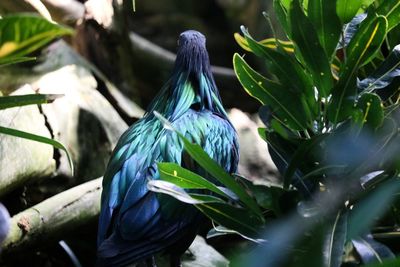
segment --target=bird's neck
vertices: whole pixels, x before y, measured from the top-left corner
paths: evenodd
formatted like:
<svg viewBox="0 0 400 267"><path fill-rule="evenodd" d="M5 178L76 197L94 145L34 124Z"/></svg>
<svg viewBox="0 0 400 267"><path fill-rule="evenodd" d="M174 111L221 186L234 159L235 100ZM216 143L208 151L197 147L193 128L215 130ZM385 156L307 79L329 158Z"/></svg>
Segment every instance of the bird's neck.
<svg viewBox="0 0 400 267"><path fill-rule="evenodd" d="M195 109L201 111L207 110L225 118L227 117L226 113L222 105L220 97L214 80L210 71L207 69L194 72L184 71L177 71L171 78L164 89L160 93L152 104L149 109L149 114L156 110L172 121L178 118L190 109Z"/></svg>

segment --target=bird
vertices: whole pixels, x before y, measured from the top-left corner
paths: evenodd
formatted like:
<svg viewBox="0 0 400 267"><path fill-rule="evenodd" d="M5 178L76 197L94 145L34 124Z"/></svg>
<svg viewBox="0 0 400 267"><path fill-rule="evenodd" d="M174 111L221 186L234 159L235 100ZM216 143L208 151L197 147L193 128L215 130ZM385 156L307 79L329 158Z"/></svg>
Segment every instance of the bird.
<svg viewBox="0 0 400 267"><path fill-rule="evenodd" d="M170 266L181 266L180 257L193 241L198 231L199 225L206 221L205 216L193 206L182 203L172 197L150 191L147 186L149 180L159 179L158 162L169 162L178 164L211 180L214 179L185 153L183 144L176 132L167 129L154 113L157 112L167 119L175 129L192 142L197 144L228 173L236 173L239 159L237 134L225 111L212 73L204 34L194 30L186 30L179 35L177 53L171 76L150 104L142 118L132 125L122 135L113 151L105 172L102 183L101 210L99 218L97 241L97 266L125 266L132 263L144 262L148 266L155 266L154 255L158 253L170 254Z"/></svg>

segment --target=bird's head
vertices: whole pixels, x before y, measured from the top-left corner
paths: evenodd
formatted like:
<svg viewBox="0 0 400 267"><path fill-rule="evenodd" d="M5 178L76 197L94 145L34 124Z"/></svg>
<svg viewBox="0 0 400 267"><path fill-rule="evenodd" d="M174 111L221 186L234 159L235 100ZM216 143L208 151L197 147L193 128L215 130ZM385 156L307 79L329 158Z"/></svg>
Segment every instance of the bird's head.
<svg viewBox="0 0 400 267"><path fill-rule="evenodd" d="M201 72L206 72L209 70L210 66L208 54L206 48L206 40L205 36L201 33L197 31L193 30L189 30L180 34L178 41L178 49L177 56L175 64L175 71L186 71L191 74Z"/></svg>

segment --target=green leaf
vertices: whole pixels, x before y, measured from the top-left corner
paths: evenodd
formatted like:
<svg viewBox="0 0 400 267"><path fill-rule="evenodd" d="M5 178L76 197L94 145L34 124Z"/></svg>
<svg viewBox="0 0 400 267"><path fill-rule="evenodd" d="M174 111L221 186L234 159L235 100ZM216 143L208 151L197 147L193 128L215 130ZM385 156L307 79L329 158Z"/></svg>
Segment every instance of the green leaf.
<svg viewBox="0 0 400 267"><path fill-rule="evenodd" d="M289 188L289 186L295 173L299 166L303 163L305 158L307 159L312 153L313 155L312 150L317 146L327 137L327 134L320 134L322 135L317 135L303 142L293 154L290 162L287 168L283 178L284 188Z"/></svg>
<svg viewBox="0 0 400 267"><path fill-rule="evenodd" d="M154 113L157 118L162 122L165 128L173 131L177 133L179 137L183 142L185 151L205 170L220 182L234 193L249 209L262 218L262 213L260 209L257 204L251 197L235 180L231 175L225 172L223 168L216 163L199 145L191 143L188 139L174 129L167 119L165 119L162 115L155 111Z"/></svg>
<svg viewBox="0 0 400 267"><path fill-rule="evenodd" d="M253 216L255 214L246 209L234 207L234 206L224 203L207 203L203 204L194 205L207 216L211 219L220 224L228 228L236 231L245 236L256 239L260 237L263 223L258 216Z"/></svg>
<svg viewBox="0 0 400 267"><path fill-rule="evenodd" d="M9 57L7 58L0 58L0 67L2 67L14 64L26 62L36 60L36 58L34 57Z"/></svg>
<svg viewBox="0 0 400 267"><path fill-rule="evenodd" d="M72 34L74 32L69 28L52 23L45 19L34 15L13 15L11 16L6 16L0 19L0 58L12 57L14 58L23 56L33 52L58 37L68 34Z"/></svg>
<svg viewBox="0 0 400 267"><path fill-rule="evenodd" d="M388 22L388 28L387 30L388 32L398 25L400 24L400 1L396 0L386 0L377 8L376 12L377 14L382 15L386 17Z"/></svg>
<svg viewBox="0 0 400 267"><path fill-rule="evenodd" d="M0 133L9 135L22 138L47 144L51 145L56 148L62 150L66 153L71 170L71 174L73 177L74 173L74 169L72 160L68 151L63 144L55 140L45 137L14 129L0 126Z"/></svg>
<svg viewBox="0 0 400 267"><path fill-rule="evenodd" d="M384 88L390 85L394 78L400 76L400 45L396 45L389 55L386 58L378 67L376 67L374 72L369 76L358 83L358 87L366 92L371 92L375 90Z"/></svg>
<svg viewBox="0 0 400 267"><path fill-rule="evenodd" d="M301 58L304 60L303 64L309 72L314 84L321 96L325 97L328 96L333 86L333 80L329 61L319 41L318 36L312 24L303 12L298 0L297 0L292 3L290 14L290 19L292 31L292 39L296 45L296 47L301 54ZM306 91L306 88L302 89Z"/></svg>
<svg viewBox="0 0 400 267"><path fill-rule="evenodd" d="M367 125L375 129L379 127L383 124L384 116L383 104L379 96L375 94L371 93L366 93L361 95L360 99L358 100L357 107L363 110L363 119L362 123Z"/></svg>
<svg viewBox="0 0 400 267"><path fill-rule="evenodd" d="M244 60L244 59L237 54L234 54L234 69L237 77L247 93L260 101L261 103L266 104L271 108L273 114L274 114L286 125L291 129L300 130L306 129L308 124L312 121L312 116L304 99L301 102L301 97L295 95L279 84L268 80L251 68Z"/></svg>
<svg viewBox="0 0 400 267"><path fill-rule="evenodd" d="M390 204L400 189L400 181L396 178L385 182L378 187L373 191L372 191L354 206L350 213L348 223L348 233L347 240L350 240L360 235L365 234L379 217L383 215L385 211L389 208Z"/></svg>
<svg viewBox="0 0 400 267"><path fill-rule="evenodd" d="M339 18L336 13L336 1L330 0L309 0L308 7L308 17L314 26L317 32L320 43L329 59L331 59L336 49L340 36L342 26Z"/></svg>
<svg viewBox="0 0 400 267"><path fill-rule="evenodd" d="M27 105L51 103L52 102L56 99L64 95L60 94L27 94L29 95L24 95L6 96L0 97L0 110L3 109L14 107L18 107Z"/></svg>
<svg viewBox="0 0 400 267"><path fill-rule="evenodd" d="M277 18L279 22L287 36L290 36L291 34L291 30L290 25L287 20L288 14L287 15L287 10L289 10L290 4L290 2L286 9L283 4L281 0L273 0L273 7Z"/></svg>
<svg viewBox="0 0 400 267"><path fill-rule="evenodd" d="M340 267L341 265L344 251L344 247L346 239L347 231L347 213L343 214L340 210L335 217L333 223L329 226L325 242L323 255L324 255L324 266L329 267Z"/></svg>
<svg viewBox="0 0 400 267"><path fill-rule="evenodd" d="M310 95L314 96L314 92L311 83L309 79L306 75L304 71L299 64L288 55L280 52L274 49L267 48L258 42L253 39L245 28L241 26L241 29L250 48L256 55L266 60L267 66L271 72L277 77L280 83L286 86L289 90L299 94Z"/></svg>
<svg viewBox="0 0 400 267"><path fill-rule="evenodd" d="M206 179L188 170L183 168L179 165L175 163L157 163L160 176L161 180L167 181L185 189L207 189L213 192L218 194L229 198L229 195L226 194L213 184Z"/></svg>
<svg viewBox="0 0 400 267"><path fill-rule="evenodd" d="M339 81L333 90L331 102L328 108L328 119L335 124L351 116L354 108L355 96L357 92L356 77L359 67L367 63L379 49L386 36L387 22L386 18L382 16L378 16L374 21L363 21L359 29L349 44L346 51L347 56Z"/></svg>
<svg viewBox="0 0 400 267"><path fill-rule="evenodd" d="M400 257L397 257L399 258L386 260L383 263L379 263L381 262L365 265L363 266L366 267L396 267L400 266Z"/></svg>
<svg viewBox="0 0 400 267"><path fill-rule="evenodd" d="M336 5L336 9L338 17L339 17L343 24L347 23L356 15L358 11L361 7L363 3L363 2L359 0L337 0Z"/></svg>
<svg viewBox="0 0 400 267"><path fill-rule="evenodd" d="M174 184L167 181L157 180L150 180L147 185L148 189L154 192L166 194L171 196L182 202L189 204L201 204L213 202L223 202L223 200L219 198L210 195L194 194L189 194L183 189L179 187Z"/></svg>

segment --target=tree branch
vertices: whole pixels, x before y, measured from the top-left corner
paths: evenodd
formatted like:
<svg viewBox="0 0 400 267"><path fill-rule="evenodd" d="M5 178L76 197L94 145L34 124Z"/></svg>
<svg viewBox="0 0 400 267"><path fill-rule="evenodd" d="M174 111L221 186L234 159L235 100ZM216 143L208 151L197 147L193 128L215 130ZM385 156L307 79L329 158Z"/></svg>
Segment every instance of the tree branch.
<svg viewBox="0 0 400 267"><path fill-rule="evenodd" d="M10 222L10 231L2 246L2 250L4 254L16 252L44 241L64 236L69 232L95 219L99 215L100 207L101 183L102 178L98 178L70 189L54 196L32 207L13 216Z"/></svg>

